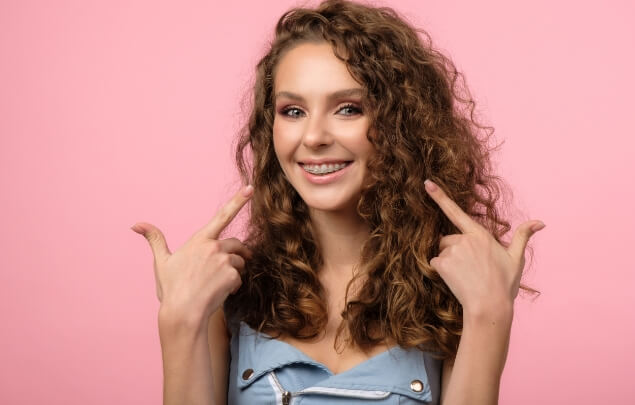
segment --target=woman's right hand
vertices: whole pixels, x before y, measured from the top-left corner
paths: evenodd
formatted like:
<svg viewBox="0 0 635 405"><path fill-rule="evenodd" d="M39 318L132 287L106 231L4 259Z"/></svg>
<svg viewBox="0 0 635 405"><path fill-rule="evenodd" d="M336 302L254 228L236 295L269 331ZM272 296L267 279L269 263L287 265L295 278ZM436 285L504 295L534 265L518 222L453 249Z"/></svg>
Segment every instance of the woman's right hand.
<svg viewBox="0 0 635 405"><path fill-rule="evenodd" d="M249 185L241 190L217 212L210 222L197 232L176 252L171 253L162 232L155 226L142 222L135 224L131 229L145 237L148 241L154 257L154 266L157 296L161 304L160 313L165 312L184 321L199 322L206 319L220 307L230 293L236 292L242 284L240 273L244 268L246 260L253 256L249 248L236 238L218 240L220 233L232 220L253 194L253 186Z"/></svg>

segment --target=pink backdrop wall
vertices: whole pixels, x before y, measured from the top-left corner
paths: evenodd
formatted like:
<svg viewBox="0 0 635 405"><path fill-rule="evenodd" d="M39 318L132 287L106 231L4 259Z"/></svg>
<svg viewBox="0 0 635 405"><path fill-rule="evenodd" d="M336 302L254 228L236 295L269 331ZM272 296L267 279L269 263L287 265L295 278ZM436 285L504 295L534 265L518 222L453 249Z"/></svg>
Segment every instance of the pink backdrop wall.
<svg viewBox="0 0 635 405"><path fill-rule="evenodd" d="M248 86L252 71L277 19L294 1L247 2L161 1L0 1L0 247L0 404L160 404L162 372L156 321L157 309L151 253L146 241L128 228L139 220L159 225L174 250L210 218L237 186L231 151L231 139L240 122L239 102ZM542 219L548 226L533 238L536 258L525 281L543 292L536 301L518 300L508 362L502 379L501 404L635 404L635 338L632 259L634 219L633 115L635 27L633 2L534 1L530 2L486 1L472 2L384 1L430 32L440 47L450 54L465 75L483 116L496 128L496 138L505 142L498 157L500 174L514 187L515 201L527 218Z"/></svg>

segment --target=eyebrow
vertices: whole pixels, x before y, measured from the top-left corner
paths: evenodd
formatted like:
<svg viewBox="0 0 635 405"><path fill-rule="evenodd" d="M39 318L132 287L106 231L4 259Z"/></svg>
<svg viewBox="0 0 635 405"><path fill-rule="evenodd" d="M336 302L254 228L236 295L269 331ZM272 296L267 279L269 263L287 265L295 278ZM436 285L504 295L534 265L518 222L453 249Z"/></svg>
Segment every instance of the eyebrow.
<svg viewBox="0 0 635 405"><path fill-rule="evenodd" d="M365 92L363 88L350 88L337 91L327 95L327 99L331 100L344 97L357 96L363 96ZM303 97L297 94L291 92L285 91L281 91L275 94L274 100L276 100L280 97L285 97L293 100L300 101L304 101Z"/></svg>

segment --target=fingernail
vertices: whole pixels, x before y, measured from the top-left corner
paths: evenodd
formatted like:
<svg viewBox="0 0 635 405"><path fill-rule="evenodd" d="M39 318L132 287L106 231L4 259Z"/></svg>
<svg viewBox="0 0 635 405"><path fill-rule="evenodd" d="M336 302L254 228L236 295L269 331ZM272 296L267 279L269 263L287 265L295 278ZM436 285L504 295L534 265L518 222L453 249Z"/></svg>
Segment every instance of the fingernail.
<svg viewBox="0 0 635 405"><path fill-rule="evenodd" d="M244 188L242 193L244 197L249 197L252 193L254 189L254 187L250 184Z"/></svg>
<svg viewBox="0 0 635 405"><path fill-rule="evenodd" d="M427 178L424 182L425 185L427 190L428 191L432 192L437 190L437 186L435 183L428 179Z"/></svg>
<svg viewBox="0 0 635 405"><path fill-rule="evenodd" d="M536 232L544 228L546 226L542 221L538 223L531 226L530 229L534 232Z"/></svg>
<svg viewBox="0 0 635 405"><path fill-rule="evenodd" d="M136 224L130 227L130 229L131 229L135 232L139 234L143 234L143 229L141 228Z"/></svg>

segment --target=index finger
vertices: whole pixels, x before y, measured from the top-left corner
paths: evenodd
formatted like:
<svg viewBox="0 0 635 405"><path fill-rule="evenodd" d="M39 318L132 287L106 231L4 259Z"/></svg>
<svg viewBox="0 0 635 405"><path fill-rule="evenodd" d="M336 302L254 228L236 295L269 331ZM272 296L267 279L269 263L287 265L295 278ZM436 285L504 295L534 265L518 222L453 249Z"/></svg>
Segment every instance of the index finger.
<svg viewBox="0 0 635 405"><path fill-rule="evenodd" d="M431 197L439 206L453 224L457 226L462 233L465 233L476 230L480 225L477 223L468 215L450 198L447 195L440 187L427 178L424 183L426 190Z"/></svg>
<svg viewBox="0 0 635 405"><path fill-rule="evenodd" d="M211 239L217 239L222 231L234 218L240 210L251 197L254 189L252 185L248 185L240 190L223 206L221 208L207 225L201 229L200 233L204 237Z"/></svg>

